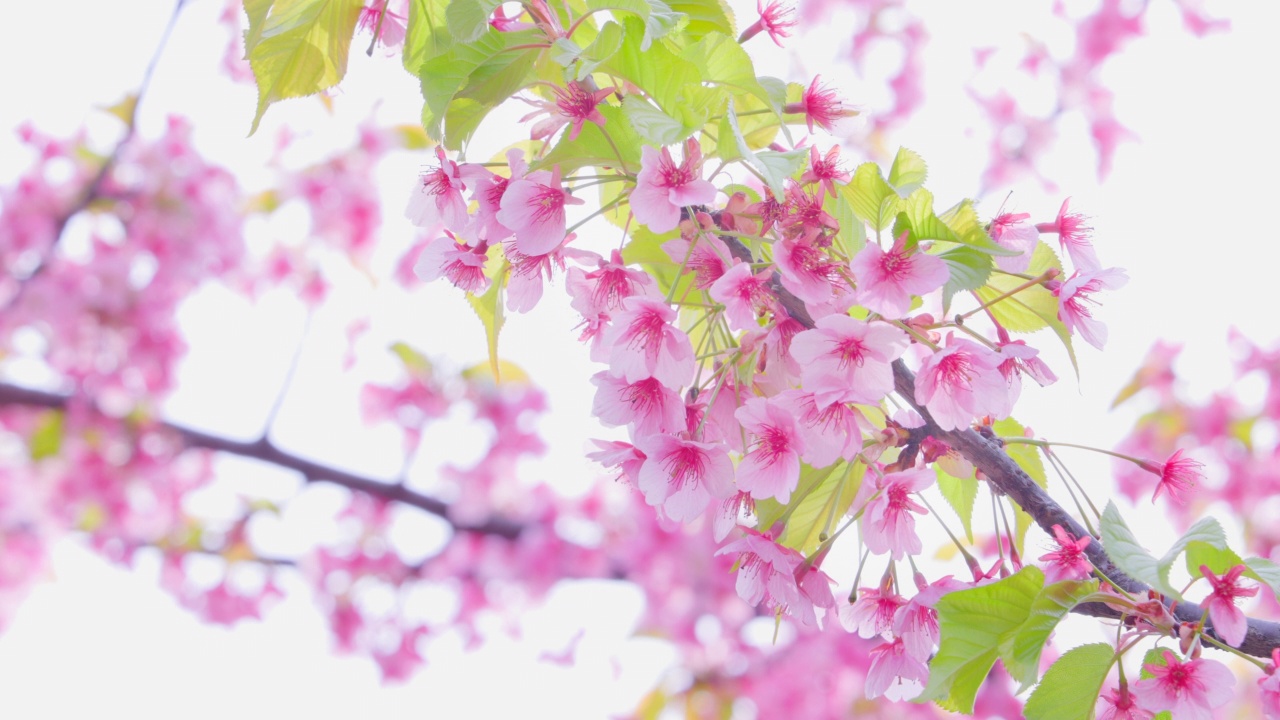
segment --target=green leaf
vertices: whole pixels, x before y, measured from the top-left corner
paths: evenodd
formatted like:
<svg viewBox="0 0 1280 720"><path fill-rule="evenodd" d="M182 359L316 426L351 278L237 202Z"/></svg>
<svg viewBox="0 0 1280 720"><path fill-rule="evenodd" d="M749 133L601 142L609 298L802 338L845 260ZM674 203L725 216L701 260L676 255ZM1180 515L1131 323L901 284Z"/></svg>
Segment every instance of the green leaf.
<svg viewBox="0 0 1280 720"><path fill-rule="evenodd" d="M1018 628L1027 618L1033 603L1043 586L1043 573L1035 566L1027 566L1017 573L992 584L950 593L941 597L936 606L941 637L939 650L930 663L930 675L928 685L916 701L937 700L965 714L972 714L976 692L986 678L999 654L999 648L1005 634Z"/></svg>
<svg viewBox="0 0 1280 720"><path fill-rule="evenodd" d="M797 487L801 489L806 488L806 479L810 482L823 472L827 474L815 488L802 498L791 500L795 507L788 519L785 529L778 539L779 544L792 548L806 556L816 551L823 540L823 534L829 518L833 518L837 524L851 506L862 483L866 468L865 464L856 461L851 468L848 463L840 463L828 469L814 470L804 465ZM812 479L805 478L810 472Z"/></svg>
<svg viewBox="0 0 1280 720"><path fill-rule="evenodd" d="M681 121L683 125L699 127L705 123L710 114L716 98L722 95L721 91L703 86L701 71L691 62L676 55L661 43L645 49L640 39L645 32L641 22L632 16L624 19L625 30L621 46L607 62L603 62L600 69L629 81L641 89L668 115Z"/></svg>
<svg viewBox="0 0 1280 720"><path fill-rule="evenodd" d="M248 26L244 34L245 60L249 59L249 54L260 41L264 24L268 13L275 0L243 0L243 5L248 21Z"/></svg>
<svg viewBox="0 0 1280 720"><path fill-rule="evenodd" d="M690 136L697 128L687 128L680 122L637 96L628 95L624 100L622 105L626 119L647 144L662 146L674 144Z"/></svg>
<svg viewBox="0 0 1280 720"><path fill-rule="evenodd" d="M515 32L488 33L471 43L452 46L443 53L424 62L419 73L424 100L423 125L429 135L438 140L447 140L443 130L446 113L457 96L471 97L480 106L495 107L523 86L533 71L533 61L539 50L511 51L515 47L536 42L541 36L535 29ZM461 146L460 138L448 138L447 145L454 149Z"/></svg>
<svg viewBox="0 0 1280 720"><path fill-rule="evenodd" d="M446 19L449 32L453 35L455 42L468 43L475 41L489 29L489 20L494 10L502 4L502 0L452 0L449 4L446 11Z"/></svg>
<svg viewBox="0 0 1280 720"><path fill-rule="evenodd" d="M807 154L805 150L795 150L784 152L767 151L755 152L750 149L739 127L736 114L733 109L733 103L731 100L725 114L737 145L738 154L747 165L755 170L774 193L775 197L781 197L785 194L784 181L795 173L802 165Z"/></svg>
<svg viewBox="0 0 1280 720"><path fill-rule="evenodd" d="M505 260L499 261L492 255L486 265L498 267L486 292L481 295L467 293L467 299L473 310L480 319L485 330L490 366L495 382L501 381L500 361L498 355L498 337L505 322L504 307L502 300L502 292L507 275L507 264ZM496 249L500 252L500 246L494 245ZM488 269L485 275L490 275Z"/></svg>
<svg viewBox="0 0 1280 720"><path fill-rule="evenodd" d="M855 215L846 195L842 193L837 193L833 195L828 195L824 198L823 209L836 220L839 226L839 230L833 241L833 246L847 258L851 258L864 248L866 241L866 227L862 220Z"/></svg>
<svg viewBox="0 0 1280 720"><path fill-rule="evenodd" d="M943 288L943 314L949 313L952 300L959 292L975 291L982 287L991 276L992 262L990 256L974 248L963 246L954 246L936 255L948 266L949 278Z"/></svg>
<svg viewBox="0 0 1280 720"><path fill-rule="evenodd" d="M1265 583L1277 597L1280 597L1280 566L1268 559L1255 557L1245 561L1247 569L1245 575Z"/></svg>
<svg viewBox="0 0 1280 720"><path fill-rule="evenodd" d="M1061 323L1057 317L1059 306L1058 299L1042 285L1037 284L1019 291L1015 294L989 306L990 311L1007 330L1021 333L1032 332ZM987 303L1004 294L1012 291L1026 282L1023 278L996 272L977 293L982 302ZM1036 247L1026 274L1038 275L1051 268L1062 269L1057 256L1048 245L1041 240Z"/></svg>
<svg viewBox="0 0 1280 720"><path fill-rule="evenodd" d="M870 226L878 233L889 227L898 213L902 201L894 190L883 178L879 167L874 163L863 163L855 171L850 183L839 187L839 192L846 197L856 215Z"/></svg>
<svg viewBox="0 0 1280 720"><path fill-rule="evenodd" d="M622 13L629 13L640 19L643 24L643 31L639 46L640 51L648 51L654 40L660 39L676 28L678 24L684 17L681 13L675 11L666 3L661 0L588 0L586 6L591 11L607 10L615 14Z"/></svg>
<svg viewBox="0 0 1280 720"><path fill-rule="evenodd" d="M363 4L362 0L275 0L262 24L255 43L248 56L259 90L259 99L250 134L256 132L262 117L269 105L282 99L309 96L336 85L345 76L350 45Z"/></svg>
<svg viewBox="0 0 1280 720"><path fill-rule="evenodd" d="M1107 643L1094 643L1073 648L1064 654L1051 666L1038 686L1028 699L1023 709L1024 717L1028 720L1092 720L1097 699L1113 662L1114 650Z"/></svg>
<svg viewBox="0 0 1280 720"><path fill-rule="evenodd" d="M449 0L410 0L402 60L404 68L416 77L419 73L425 61L444 53L453 43L453 38L448 29L446 16Z"/></svg>
<svg viewBox="0 0 1280 720"><path fill-rule="evenodd" d="M974 478L961 479L951 475L943 470L936 462L935 469L937 477L937 484L941 493L956 513L961 522L969 542L973 544L972 517L975 503L978 492L978 481Z"/></svg>
<svg viewBox="0 0 1280 720"><path fill-rule="evenodd" d="M1109 502L1102 516L1100 529L1103 536L1103 543L1116 566L1133 578L1149 585L1170 598L1181 600L1181 596L1169 581L1169 573L1173 564L1192 543L1199 542L1221 550L1227 548L1225 534L1217 521L1211 518L1204 518L1196 523L1157 561L1140 546L1113 502Z"/></svg>
<svg viewBox="0 0 1280 720"><path fill-rule="evenodd" d="M680 56L691 62L701 71L702 81L731 89L736 95L747 94L757 97L777 113L779 125L781 121L781 105L773 106L771 93L760 83L749 55L736 39L720 33L710 33L698 42L686 47L681 51Z"/></svg>
<svg viewBox="0 0 1280 720"><path fill-rule="evenodd" d="M61 449L61 445L64 434L64 412L56 410L49 410L42 412L28 443L30 457L34 462L57 455Z"/></svg>
<svg viewBox="0 0 1280 720"><path fill-rule="evenodd" d="M927 177L927 166L923 159L916 153L901 146L891 166L888 183L895 188L901 197L908 197L923 185Z"/></svg>
<svg viewBox="0 0 1280 720"><path fill-rule="evenodd" d="M433 366L429 359L423 354L411 346L403 342L395 342L390 347L391 352L400 359L408 373L416 377L425 377L431 374Z"/></svg>
<svg viewBox="0 0 1280 720"><path fill-rule="evenodd" d="M1023 692L1038 680L1041 654L1052 633L1064 617L1083 599L1098 589L1099 584L1097 580L1081 581L1068 580L1044 587L1032 603L1026 620L1001 641L1000 654L1008 674L1023 685L1018 692Z"/></svg>
<svg viewBox="0 0 1280 720"><path fill-rule="evenodd" d="M684 35L695 41L711 32L716 32L736 38L738 34L731 9L723 0L674 0L668 3L671 10L685 15L688 19L683 31Z"/></svg>
<svg viewBox="0 0 1280 720"><path fill-rule="evenodd" d="M621 47L624 33L622 26L614 22L608 22L585 49L577 49L572 59L579 63L575 78L580 82L596 71L599 66L613 57ZM561 38L556 44L559 48L561 43L573 44L569 40ZM566 67L571 63L560 60Z"/></svg>

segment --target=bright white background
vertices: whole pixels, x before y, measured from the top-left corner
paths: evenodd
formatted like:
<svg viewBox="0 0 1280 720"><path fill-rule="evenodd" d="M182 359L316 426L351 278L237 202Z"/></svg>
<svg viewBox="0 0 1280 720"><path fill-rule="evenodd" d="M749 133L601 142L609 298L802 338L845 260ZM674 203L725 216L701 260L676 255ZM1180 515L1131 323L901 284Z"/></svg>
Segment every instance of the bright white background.
<svg viewBox="0 0 1280 720"><path fill-rule="evenodd" d="M1158 3L1148 14L1148 33L1107 66L1104 79L1116 93L1118 118L1142 138L1120 148L1111 177L1100 186L1082 123L1063 123L1058 148L1042 170L1063 190L1049 195L1027 180L1007 206L1050 220L1065 193L1092 218L1103 263L1128 268L1132 280L1126 289L1104 296L1099 315L1112 330L1105 354L1080 343L1081 382L1077 383L1048 336L1042 342L1063 381L1046 391L1028 387L1017 417L1045 437L1107 447L1132 423L1132 412L1107 413L1110 400L1157 337L1186 343L1181 369L1202 394L1232 381L1224 342L1230 325L1267 344L1278 336L1273 299L1277 146L1268 80L1280 61L1273 35L1278 12L1267 3L1232 2L1210 6L1235 24L1230 33L1197 40L1184 32L1170 3ZM229 630L201 625L156 587L156 568L144 560L132 573L108 565L72 541L55 549L52 577L34 591L0 641L0 698L4 715L18 718L109 717L481 717L553 706L558 717L593 718L630 709L665 661L659 643L623 640L639 610L635 595L615 587L594 589L600 614L583 613L583 593L567 592L531 622L523 644L497 639L482 653L468 655L446 640L432 645L428 669L405 686L381 687L371 661L333 656L328 631L300 582L259 622ZM217 289L200 292L184 311L193 347L168 412L176 420L244 438L256 436L298 341L307 349L274 433L286 447L367 473L390 475L398 464L398 436L387 429L361 429L355 403L355 382L337 380L350 319L372 311L375 326L358 347L358 371L383 378L395 369L383 349L393 340L407 340L456 368L480 361L485 353L479 326L454 291L441 283L413 297L353 283L302 332L305 313L285 294L268 295L257 307ZM413 122L418 106L416 83L391 60L356 52L332 117L310 99L271 107L258 134L246 140L255 91L220 79L215 72L227 35L215 22L222 0L190 0L160 65L140 116L142 135L156 136L170 111L193 118L199 148L240 172L247 188L265 181L261 168L282 125L301 135L299 146L323 149L350 143L352 126L373 111L381 121ZM26 162L8 130L27 118L50 134L67 135L136 85L172 8L167 0L9 4L0 33L0 181L10 182ZM985 160L984 127L963 90L973 45L1020 49L1020 35L1049 11L1043 2L934 3L912 6L932 21L925 109L897 138L930 161L930 186L943 206L977 191L977 170ZM580 489L599 473L581 459L582 440L599 432L589 419L591 366L575 343L568 304L553 290L544 306L507 324L503 351L550 391L552 411L541 427L553 449L548 458L526 466L530 478L568 478L568 490ZM836 17L824 42L805 41L805 51L775 51L763 36L752 42L763 72L803 81L817 71L871 105L880 99L833 60L845 41ZM378 179L388 196L383 241L401 248L411 231L397 216L422 157L403 156L383 165ZM258 529L265 543L325 537L340 494L308 490L304 510L288 527ZM225 464L226 488L206 498L208 508L226 507L239 489L288 498L297 481L235 462ZM467 427L454 424L429 435L421 477L466 441ZM580 618L589 617L577 671L537 663L539 653L564 647ZM1109 464L1087 456L1070 455L1075 473L1105 497ZM402 536L426 553L439 527L406 523ZM1152 507L1142 506L1153 548L1166 528ZM1026 81L1010 78L1010 93L1048 98ZM1006 200L1003 192L980 201L986 215ZM872 54L870 62L897 63L892 53ZM285 220L255 237L291 230ZM625 670L617 682L610 662L616 655ZM374 264L392 262L389 251L376 254ZM1046 38L1069 48L1070 36ZM746 19L755 4L737 3ZM107 139L110 125L92 120Z"/></svg>

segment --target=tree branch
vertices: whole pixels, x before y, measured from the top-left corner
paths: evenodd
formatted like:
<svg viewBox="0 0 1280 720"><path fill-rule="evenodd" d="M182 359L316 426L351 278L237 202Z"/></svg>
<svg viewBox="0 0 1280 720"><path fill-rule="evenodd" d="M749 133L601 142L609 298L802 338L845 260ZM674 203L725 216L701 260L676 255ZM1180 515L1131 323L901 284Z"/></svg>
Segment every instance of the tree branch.
<svg viewBox="0 0 1280 720"><path fill-rule="evenodd" d="M522 524L501 518L493 518L479 524L458 524L449 517L449 505L441 500L412 491L401 484L390 483L333 468L282 450L265 437L249 442L233 440L165 421L161 426L180 436L187 447L223 452L265 462L300 473L307 482L325 482L414 507L446 520L458 531L495 535L510 539L518 538L522 530ZM0 383L0 406L21 406L65 410L72 399L65 395L35 390L7 383Z"/></svg>

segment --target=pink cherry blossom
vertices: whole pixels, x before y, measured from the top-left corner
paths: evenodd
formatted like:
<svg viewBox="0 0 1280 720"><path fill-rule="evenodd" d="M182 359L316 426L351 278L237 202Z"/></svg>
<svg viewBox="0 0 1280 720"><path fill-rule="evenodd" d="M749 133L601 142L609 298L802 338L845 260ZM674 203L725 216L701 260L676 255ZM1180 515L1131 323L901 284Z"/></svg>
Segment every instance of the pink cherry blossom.
<svg viewBox="0 0 1280 720"><path fill-rule="evenodd" d="M1076 271L1066 282L1050 281L1046 284L1059 299L1058 317L1072 334L1078 329L1083 338L1097 349L1103 349L1107 339L1107 327L1093 318L1089 305L1098 305L1091 295L1102 290L1115 290L1124 286L1129 279L1124 270L1117 268L1084 272Z"/></svg>
<svg viewBox="0 0 1280 720"><path fill-rule="evenodd" d="M1280 720L1280 673L1277 673L1277 667L1280 667L1280 648L1273 648L1271 656L1271 661L1268 665L1264 676L1258 680L1261 707L1264 717L1270 720Z"/></svg>
<svg viewBox="0 0 1280 720"><path fill-rule="evenodd" d="M552 89L555 99L550 101L539 99L531 100L523 99L526 103L536 106L541 109L521 118L519 122L526 122L537 116L545 113L547 117L535 124L531 131L531 139L536 140L545 140L566 125L572 125L568 136L570 140L576 139L585 123L591 122L603 128L606 120L597 108L598 104L613 94L614 90L610 88L591 90L578 81L570 81L565 89L556 85Z"/></svg>
<svg viewBox="0 0 1280 720"><path fill-rule="evenodd" d="M922 551L921 541L915 531L915 520L912 513L926 514L926 509L910 498L911 494L919 492L936 481L934 471L926 469L913 469L901 472L887 474L877 482L880 493L867 502L865 512L861 522L862 535L868 549L875 554L890 553L894 560L900 560L906 555L915 555Z"/></svg>
<svg viewBox="0 0 1280 720"><path fill-rule="evenodd" d="M457 163L448 160L442 147L436 146L439 167L421 174L417 188L411 193L406 212L406 217L419 227L429 228L441 225L455 232L461 232L468 221L467 204L462 194L467 188Z"/></svg>
<svg viewBox="0 0 1280 720"><path fill-rule="evenodd" d="M991 238L999 245L1007 249L1021 253L1013 256L995 256L996 266L1007 272L1022 273L1029 267L1032 256L1039 239L1039 232L1033 224L1027 221L1031 216L1026 213L1004 213L993 219L988 229Z"/></svg>
<svg viewBox="0 0 1280 720"><path fill-rule="evenodd" d="M662 248L673 261L685 267L686 272L692 272L694 276L694 286L700 289L707 289L723 276L730 266L735 262L728 248L723 241L711 232L695 232L685 232L679 237L662 244ZM698 213L699 218L709 219L705 213Z"/></svg>
<svg viewBox="0 0 1280 720"><path fill-rule="evenodd" d="M663 296L652 276L640 269L626 267L620 252L614 250L607 262L599 257L597 269L585 272L577 268L570 268L567 273L566 288L571 297L571 306L585 317L591 318L603 313L607 315L621 310L623 301L629 297L642 296L660 300Z"/></svg>
<svg viewBox="0 0 1280 720"><path fill-rule="evenodd" d="M904 230L887 253L871 241L852 259L852 268L857 284L857 302L887 318L898 319L910 310L912 295L924 295L940 288L948 281L949 273L946 264L940 259L917 250L909 254L904 247L908 236Z"/></svg>
<svg viewBox="0 0 1280 720"><path fill-rule="evenodd" d="M840 281L840 267L825 250L805 241L786 238L774 245L774 262L785 288L807 303L814 304L824 303L832 298L833 284Z"/></svg>
<svg viewBox="0 0 1280 720"><path fill-rule="evenodd" d="M528 168L523 159L523 151L519 149L512 149L507 152L509 176L505 177L492 172L481 166L475 165L464 166L462 170L464 177L473 189L472 199L476 202L478 207L475 218L477 237L492 243L500 242L513 236L514 232L497 219L497 214L501 208L501 200L511 181L523 178Z"/></svg>
<svg viewBox="0 0 1280 720"><path fill-rule="evenodd" d="M671 433L685 429L685 406L678 394L654 378L650 377L632 383L606 372L599 372L590 379L597 387L592 413L608 426L632 426L636 438L660 433Z"/></svg>
<svg viewBox="0 0 1280 720"><path fill-rule="evenodd" d="M1212 585L1212 593L1205 601L1214 630L1221 639L1231 645L1238 648L1243 641L1247 631L1247 620L1243 613L1236 605L1236 599L1255 596L1259 587L1241 587L1240 578L1245 569L1245 565L1237 565L1228 570L1222 577L1217 577L1206 565L1200 565L1200 572Z"/></svg>
<svg viewBox="0 0 1280 720"><path fill-rule="evenodd" d="M756 318L773 309L777 299L768 285L773 271L767 268L754 274L749 263L737 263L710 286L709 293L713 300L725 305L725 317L732 330L746 330L760 327Z"/></svg>
<svg viewBox="0 0 1280 720"><path fill-rule="evenodd" d="M999 414L1006 415L1011 414L1013 405L1020 396L1022 374L1028 374L1042 387L1055 383L1058 378L1047 365L1038 356L1040 351L1029 346L1022 339L999 344L999 354L1002 359L998 367L1008 384L1007 405Z"/></svg>
<svg viewBox="0 0 1280 720"><path fill-rule="evenodd" d="M1097 720L1151 720L1153 714L1137 706L1135 699L1126 687L1124 691L1114 688L1110 688L1099 697L1095 710Z"/></svg>
<svg viewBox="0 0 1280 720"><path fill-rule="evenodd" d="M609 347L609 363L613 372L621 374L630 384L652 376L674 390L691 381L695 366L692 346L687 335L673 325L677 313L662 301L644 297L632 297L623 301L623 311L617 315L603 342Z"/></svg>
<svg viewBox="0 0 1280 720"><path fill-rule="evenodd" d="M816 76L804 92L800 103L789 103L783 111L790 114L803 114L809 130L812 134L815 124L831 133L838 134L840 121L858 114L833 90L820 83L820 76Z"/></svg>
<svg viewBox="0 0 1280 720"><path fill-rule="evenodd" d="M1170 711L1176 720L1213 720L1213 710L1226 704L1234 695L1235 677L1225 665L1210 659L1195 659L1183 662L1166 649L1163 653L1165 664L1149 663L1143 667L1154 676L1132 683L1131 691L1139 706L1152 713Z"/></svg>
<svg viewBox="0 0 1280 720"><path fill-rule="evenodd" d="M465 243L459 242L454 235L446 230L447 237L438 238L427 245L421 253L415 271L419 278L426 282L431 282L441 277L445 277L455 286L469 293L477 294L484 292L490 282L483 271L487 258L487 246L472 247Z"/></svg>
<svg viewBox="0 0 1280 720"><path fill-rule="evenodd" d="M510 265L507 284L506 301L507 308L512 312L523 313L533 309L542 297L544 282L552 279L555 266L563 270L565 265L564 246L559 246L548 253L541 255L528 255L520 251L514 242L504 242L503 247L504 254ZM565 241L566 245L575 236L571 234Z"/></svg>
<svg viewBox="0 0 1280 720"><path fill-rule="evenodd" d="M960 429L971 424L976 417L986 415L1002 416L1001 411L1008 407L1009 386L999 369L1001 359L998 355L971 341L949 335L944 348L926 358L916 379L916 401L924 405L940 428L947 430Z"/></svg>
<svg viewBox="0 0 1280 720"><path fill-rule="evenodd" d="M840 146L834 145L824 154L820 154L816 146L811 146L809 166L799 180L802 184L819 183L821 191L817 199L820 207L824 194L836 196L836 183L843 184L850 182L851 175L841 167L839 160Z"/></svg>
<svg viewBox="0 0 1280 720"><path fill-rule="evenodd" d="M891 640L894 635L892 631L896 613L908 602L905 598L893 591L891 581L874 588L860 588L856 602L842 604L839 615L840 621L845 630L867 639L878 636Z"/></svg>
<svg viewBox="0 0 1280 720"><path fill-rule="evenodd" d="M1050 584L1066 580L1084 580L1091 576L1093 567L1085 552L1091 541L1091 537L1085 536L1077 539L1067 532L1059 524L1052 527L1058 549L1040 557L1040 561L1048 564L1044 567L1045 583Z"/></svg>
<svg viewBox="0 0 1280 720"><path fill-rule="evenodd" d="M791 238L798 239L818 247L825 247L830 245L834 236L839 230L839 223L823 209L822 196L808 193L799 183L791 182L786 186L786 204L787 212L781 223L787 236Z"/></svg>
<svg viewBox="0 0 1280 720"><path fill-rule="evenodd" d="M1060 244L1070 257L1077 273L1084 272L1095 272L1101 270L1101 266L1089 237L1093 229L1086 224L1088 219L1078 213L1069 212L1069 197L1063 203L1054 222L1038 224L1035 228L1040 232L1053 233L1058 234Z"/></svg>
<svg viewBox="0 0 1280 720"><path fill-rule="evenodd" d="M1152 497L1153 504L1161 493L1167 491L1171 500L1184 505L1187 499L1186 495L1198 484L1204 480L1203 463L1189 457L1183 457L1184 450L1180 449L1172 454L1165 463L1156 463L1145 461L1138 463L1141 468L1160 477Z"/></svg>
<svg viewBox="0 0 1280 720"><path fill-rule="evenodd" d="M617 468L619 472L618 478L638 487L640 470L646 460L644 453L629 443L618 441L611 441L594 439L590 441L598 450L586 453L587 458L607 467Z"/></svg>
<svg viewBox="0 0 1280 720"><path fill-rule="evenodd" d="M751 494L754 499L776 498L780 503L787 504L798 482L800 469L800 454L804 448L804 442L797 430L794 418L775 400L756 397L748 400L735 414L743 429L755 437L755 443L739 464L737 478L738 488Z"/></svg>
<svg viewBox="0 0 1280 720"><path fill-rule="evenodd" d="M790 390L775 396L778 402L795 417L798 431L804 442L801 458L814 467L827 467L838 458L851 459L862 449L862 439L864 435L874 432L873 426L860 411L842 402L819 405L813 393Z"/></svg>
<svg viewBox="0 0 1280 720"><path fill-rule="evenodd" d="M791 344L791 354L801 366L802 388L815 394L815 401L824 404L837 401L870 404L879 403L894 387L891 363L904 353L910 341L903 331L886 323L869 323L844 315L829 315L818 319L815 328L797 334Z"/></svg>
<svg viewBox="0 0 1280 720"><path fill-rule="evenodd" d="M798 554L778 545L768 538L748 530L743 537L726 545L717 551L716 555L738 553L737 594L750 605L757 606L764 602L769 606L787 608L800 603L800 593L794 575L802 560Z"/></svg>
<svg viewBox="0 0 1280 720"><path fill-rule="evenodd" d="M720 499L733 495L733 467L726 450L722 445L685 440L669 434L654 434L638 441L638 448L647 456L640 470L637 485L649 505L661 507L666 516L678 522L687 523L699 518L713 498Z"/></svg>
<svg viewBox="0 0 1280 720"><path fill-rule="evenodd" d="M928 681L929 671L927 665L907 652L903 640L899 638L891 642L883 643L870 650L871 663L865 682L865 691L867 699L873 699L883 695L894 701L909 699L919 694L924 683Z"/></svg>
<svg viewBox="0 0 1280 720"><path fill-rule="evenodd" d="M738 44L744 43L762 31L766 31L776 45L782 47L781 38L789 37L791 29L796 26L795 9L792 5L783 3L778 0L770 0L766 6L762 0L757 0L757 11L760 16L758 20L740 34Z"/></svg>
<svg viewBox="0 0 1280 720"><path fill-rule="evenodd" d="M678 227L681 207L709 204L714 201L717 193L716 186L700 177L702 161L700 147L695 139L685 140L683 161L677 166L668 148L657 149L651 146L643 146L641 168L630 197L631 208L636 220L656 233L664 233Z"/></svg>
<svg viewBox="0 0 1280 720"><path fill-rule="evenodd" d="M966 584L953 578L949 575L931 583L926 583L924 578L917 573L915 580L918 590L917 594L898 609L895 615L892 628L893 635L902 639L908 654L923 662L928 661L940 641L940 629L935 605L942 596L950 592L966 588Z"/></svg>
<svg viewBox="0 0 1280 720"><path fill-rule="evenodd" d="M500 208L495 217L500 223L513 231L517 248L526 255L543 255L553 250L565 240L566 228L565 205L583 205L583 200L573 197L561 188L558 169L552 173L534 172L519 180L511 180L501 198Z"/></svg>

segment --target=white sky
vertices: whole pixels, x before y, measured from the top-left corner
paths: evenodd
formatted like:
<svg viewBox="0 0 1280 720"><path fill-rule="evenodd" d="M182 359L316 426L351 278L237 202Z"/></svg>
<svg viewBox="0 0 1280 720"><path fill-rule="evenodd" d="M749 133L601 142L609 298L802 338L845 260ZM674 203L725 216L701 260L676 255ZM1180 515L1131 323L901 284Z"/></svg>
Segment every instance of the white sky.
<svg viewBox="0 0 1280 720"><path fill-rule="evenodd" d="M1079 344L1082 378L1078 385L1048 336L1042 342L1063 381L1042 392L1028 387L1017 416L1046 438L1106 446L1114 445L1133 421L1132 412L1105 413L1112 397L1157 337L1187 343L1181 367L1204 393L1231 380L1224 345L1229 324L1266 344L1277 338L1271 295L1276 257L1271 220L1280 155L1266 81L1280 62L1274 5L1233 1L1210 6L1236 23L1230 34L1195 40L1181 30L1172 8L1160 3L1148 14L1149 35L1109 65L1104 77L1117 94L1117 114L1143 141L1121 147L1110 179L1099 187L1082 126L1066 123L1061 145L1044 169L1093 221L1103 263L1127 268L1132 279L1126 289L1106 296L1100 314L1112 331L1105 355ZM542 649L560 649L572 634L581 595L567 594L534 624L524 645L499 640L485 653L467 655L446 640L434 646L429 669L405 686L383 688L371 661L333 656L324 622L301 583L262 621L228 630L201 625L156 587L156 568L143 561L134 573L111 567L74 543L63 543L54 554L54 577L35 591L0 641L0 704L14 718L64 718L100 713L136 718L304 715L317 718L479 716L555 703L560 717L590 718L629 708L665 655L659 643L632 640L622 652L628 684L618 687L607 668L636 612L634 594L618 593L619 618L593 617L583 647L584 667L573 672L535 662ZM0 29L0 98L0 183L20 172L10 128L26 118L53 135L73 133L93 105L110 105L136 84L171 8L169 0L137 0L127 4L80 1L12 4ZM355 383L336 382L347 322L372 307L375 328L360 347L360 368L376 377L395 369L381 349L402 338L461 367L485 357L479 326L452 287L439 283L411 299L387 291L349 290L311 323L306 358L275 431L284 446L366 472L391 474L400 443L395 432L362 429L354 412ZM226 36L213 26L222 0L190 0L142 109L142 133L155 136L169 111L193 116L201 149L245 172L246 186L264 182L251 168L269 155L277 128L288 124L315 147L338 147L379 96L378 118L412 123L418 108L416 83L389 61L353 53L349 79L334 118L322 114L313 100L292 101L270 108L258 136L244 141L253 110L254 90L218 80L209 66L220 58ZM175 419L246 438L255 435L303 328L303 312L287 297L270 296L257 308L218 292L204 292L186 310L193 348L169 411ZM933 18L925 110L898 138L930 161L930 186L943 206L973 192L986 148L964 128L981 126L962 90L971 45L1018 46L1017 33L1049 3L989 2L979 22L968 3L926 3L916 6ZM531 477L569 476L586 483L597 472L581 459L582 441L597 432L589 419L593 367L573 341L573 319L555 290L538 310L508 322L502 351L551 391L552 413L542 425L553 454L525 468ZM806 44L803 58L757 39L761 71L800 80L818 71L856 93L860 86L831 62L841 37ZM397 216L420 158L405 157L383 165L379 182L387 189L386 242L403 244L410 235ZM1062 199L1026 182L1009 206L1050 220ZM1072 467L1081 478L1105 478L1109 463L1072 454ZM437 429L425 454L458 445L465 428ZM323 492L309 501L320 513L306 532L323 533L323 513L335 500ZM287 498L294 481L268 475L259 487ZM988 214L1005 198L1003 192L981 205ZM1162 525L1148 505L1143 508L1154 529ZM243 484L208 502L226 502ZM1012 83L1011 92L1035 93Z"/></svg>

